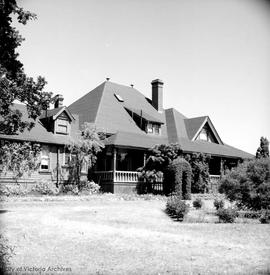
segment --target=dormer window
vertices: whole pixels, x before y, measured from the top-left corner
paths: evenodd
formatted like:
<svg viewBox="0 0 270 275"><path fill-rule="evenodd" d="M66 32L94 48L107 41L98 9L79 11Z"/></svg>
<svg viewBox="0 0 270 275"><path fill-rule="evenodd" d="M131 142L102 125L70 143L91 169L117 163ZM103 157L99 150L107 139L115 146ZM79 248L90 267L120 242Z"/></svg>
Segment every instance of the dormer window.
<svg viewBox="0 0 270 275"><path fill-rule="evenodd" d="M57 119L55 122L55 132L58 134L63 134L67 135L69 132L69 124L70 124L68 120L61 119Z"/></svg>
<svg viewBox="0 0 270 275"><path fill-rule="evenodd" d="M150 134L154 134L159 135L160 133L160 124L148 122L146 128L146 132Z"/></svg>

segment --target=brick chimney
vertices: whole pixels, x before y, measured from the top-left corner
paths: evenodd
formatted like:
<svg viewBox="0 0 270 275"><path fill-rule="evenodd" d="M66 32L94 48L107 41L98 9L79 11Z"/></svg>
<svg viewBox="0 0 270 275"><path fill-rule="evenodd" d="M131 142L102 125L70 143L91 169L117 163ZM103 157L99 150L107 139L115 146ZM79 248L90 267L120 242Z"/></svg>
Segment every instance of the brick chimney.
<svg viewBox="0 0 270 275"><path fill-rule="evenodd" d="M64 101L63 95L59 94L58 93L55 97L55 99L54 108L58 108L63 106L63 99Z"/></svg>
<svg viewBox="0 0 270 275"><path fill-rule="evenodd" d="M153 106L157 111L162 112L163 110L163 81L159 79L156 79L151 82L152 86L152 104Z"/></svg>

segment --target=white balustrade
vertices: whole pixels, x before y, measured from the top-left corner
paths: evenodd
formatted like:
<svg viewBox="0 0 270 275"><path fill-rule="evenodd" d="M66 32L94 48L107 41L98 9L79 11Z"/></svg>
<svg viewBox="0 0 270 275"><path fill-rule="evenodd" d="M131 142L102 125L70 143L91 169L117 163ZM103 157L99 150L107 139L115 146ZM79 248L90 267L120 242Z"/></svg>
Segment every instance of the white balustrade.
<svg viewBox="0 0 270 275"><path fill-rule="evenodd" d="M138 173L133 171L96 171L95 173L100 181L106 181L123 182L138 182Z"/></svg>

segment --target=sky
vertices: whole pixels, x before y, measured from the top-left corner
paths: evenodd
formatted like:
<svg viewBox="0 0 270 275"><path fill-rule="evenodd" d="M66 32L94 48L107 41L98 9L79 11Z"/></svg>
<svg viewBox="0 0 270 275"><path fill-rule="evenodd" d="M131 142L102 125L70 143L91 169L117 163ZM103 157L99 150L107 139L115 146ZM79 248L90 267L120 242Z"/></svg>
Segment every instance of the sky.
<svg viewBox="0 0 270 275"><path fill-rule="evenodd" d="M261 0L104 0L17 0L18 5L37 14L38 19L25 25L13 23L25 39L18 51L21 60L28 76L44 76L48 83L45 90L64 95L64 105L69 105L102 83L108 77L114 82L125 85L135 84L133 87L151 99L151 81L157 78L162 79L164 83L163 96L164 108L175 108L189 118L208 115L224 143L255 154L261 135L270 138L270 2Z"/></svg>

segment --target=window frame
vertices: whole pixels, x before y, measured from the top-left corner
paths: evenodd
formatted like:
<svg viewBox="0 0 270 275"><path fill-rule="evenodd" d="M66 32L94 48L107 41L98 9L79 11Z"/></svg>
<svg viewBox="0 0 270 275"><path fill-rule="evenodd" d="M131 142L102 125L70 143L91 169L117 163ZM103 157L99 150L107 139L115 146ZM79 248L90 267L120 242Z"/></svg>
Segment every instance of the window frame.
<svg viewBox="0 0 270 275"><path fill-rule="evenodd" d="M51 153L48 145L43 145L40 153L40 171L43 172L43 171L45 172L50 171L51 157ZM48 162L47 167L49 168L42 168L42 161L45 160ZM46 151L49 153L47 155L43 155L43 152Z"/></svg>

